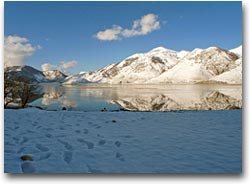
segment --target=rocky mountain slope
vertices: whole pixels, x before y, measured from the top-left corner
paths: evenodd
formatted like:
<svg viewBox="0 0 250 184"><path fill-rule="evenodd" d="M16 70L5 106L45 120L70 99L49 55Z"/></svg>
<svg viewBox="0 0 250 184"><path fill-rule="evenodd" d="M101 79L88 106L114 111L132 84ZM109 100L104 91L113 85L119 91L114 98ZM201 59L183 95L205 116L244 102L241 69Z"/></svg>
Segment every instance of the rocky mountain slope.
<svg viewBox="0 0 250 184"><path fill-rule="evenodd" d="M109 65L99 70L94 72L86 73L84 76L87 80L95 82L120 83L143 83L148 80L152 78L156 77L160 74L168 70L177 64L179 58L176 52L172 50L166 49L162 47L159 47L152 50L147 53L135 54L116 64Z"/></svg>
<svg viewBox="0 0 250 184"><path fill-rule="evenodd" d="M217 47L210 47L206 49L201 49L197 48L192 51L176 51L160 47L153 49L146 53L137 53L125 59L118 63L105 66L105 67L96 71L88 72L68 77L66 79L64 84L76 84L88 82L111 83L115 84L128 83L192 83L213 81L214 82L221 82L237 84L241 84L242 50L242 46L228 51Z"/></svg>
<svg viewBox="0 0 250 184"><path fill-rule="evenodd" d="M39 82L43 82L45 79L44 74L40 71L32 67L28 66L24 65L26 66L16 66L6 67L4 70L4 72L7 72L10 77L14 80L18 78L19 79L29 82L34 82L38 83Z"/></svg>
<svg viewBox="0 0 250 184"><path fill-rule="evenodd" d="M8 75L10 77L14 80L18 79L32 83L49 82L58 81L62 81L67 76L61 72L56 70L52 71L42 72L30 66L24 65L26 66L16 66L6 67L4 70Z"/></svg>

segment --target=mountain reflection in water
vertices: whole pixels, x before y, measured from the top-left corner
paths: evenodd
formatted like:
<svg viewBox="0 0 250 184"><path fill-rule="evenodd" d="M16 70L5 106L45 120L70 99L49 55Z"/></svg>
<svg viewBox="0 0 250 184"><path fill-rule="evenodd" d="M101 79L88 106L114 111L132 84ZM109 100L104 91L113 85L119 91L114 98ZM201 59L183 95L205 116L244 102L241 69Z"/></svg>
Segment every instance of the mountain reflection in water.
<svg viewBox="0 0 250 184"><path fill-rule="evenodd" d="M118 110L122 108L132 111L164 111L187 110L214 110L237 109L242 109L242 86L238 85L169 85L119 85L97 86L91 87L83 86L65 87L58 84L42 84L44 94L42 98L32 102L31 105L42 107L46 109L58 110L65 106L68 110L91 111L99 111L103 109L112 110Z"/></svg>

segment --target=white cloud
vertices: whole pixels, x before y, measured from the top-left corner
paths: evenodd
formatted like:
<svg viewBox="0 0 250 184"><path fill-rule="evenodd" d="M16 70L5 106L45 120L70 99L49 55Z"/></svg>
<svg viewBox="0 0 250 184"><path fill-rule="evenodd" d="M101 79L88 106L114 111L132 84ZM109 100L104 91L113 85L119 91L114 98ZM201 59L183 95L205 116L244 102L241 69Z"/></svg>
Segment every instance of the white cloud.
<svg viewBox="0 0 250 184"><path fill-rule="evenodd" d="M42 64L41 67L42 71L47 71L56 70L58 67L55 65L53 65L49 63L44 63L46 64Z"/></svg>
<svg viewBox="0 0 250 184"><path fill-rule="evenodd" d="M160 22L158 20L158 16L153 14L148 14L139 19L140 20L135 20L133 24L132 29L124 29L122 33L123 36L126 37L131 37L139 35L145 35L155 30L160 29Z"/></svg>
<svg viewBox="0 0 250 184"><path fill-rule="evenodd" d="M101 31L96 34L96 38L100 40L106 41L117 40L119 39L119 36L122 30L122 27L114 25L111 29L107 29L103 31Z"/></svg>
<svg viewBox="0 0 250 184"><path fill-rule="evenodd" d="M78 65L78 62L73 60L71 61L62 61L61 60L60 65L53 65L49 63L45 63L41 65L41 67L42 71L46 71L57 70L61 71L65 73L68 73L68 70L71 68L76 67L74 66Z"/></svg>
<svg viewBox="0 0 250 184"><path fill-rule="evenodd" d="M71 61L66 61L68 62L62 61L61 64L60 68L64 71L70 68L72 68L76 66L77 64L78 66L78 62L73 60Z"/></svg>
<svg viewBox="0 0 250 184"><path fill-rule="evenodd" d="M27 38L21 37L14 35L16 36L11 36L11 35L5 38L5 43L9 44L10 43L24 43L29 41Z"/></svg>
<svg viewBox="0 0 250 184"><path fill-rule="evenodd" d="M155 30L160 29L160 23L158 19L158 16L154 14L148 14L146 15L145 15L139 19L134 21L131 29L124 29L120 26L114 25L111 29L107 29L103 31L98 32L95 36L97 39L105 41L119 40L119 39L132 37L134 36L145 35L150 33Z"/></svg>
<svg viewBox="0 0 250 184"><path fill-rule="evenodd" d="M25 64L25 59L33 54L37 49L41 49L41 46L35 47L30 44L28 39L23 37L15 36L9 36L4 38L4 65L7 66L21 66Z"/></svg>

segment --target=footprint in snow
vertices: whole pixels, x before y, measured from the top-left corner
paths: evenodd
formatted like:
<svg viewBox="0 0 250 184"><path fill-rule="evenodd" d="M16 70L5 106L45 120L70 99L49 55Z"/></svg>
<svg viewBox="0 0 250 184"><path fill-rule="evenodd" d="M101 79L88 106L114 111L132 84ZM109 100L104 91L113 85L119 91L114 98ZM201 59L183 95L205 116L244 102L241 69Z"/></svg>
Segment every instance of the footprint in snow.
<svg viewBox="0 0 250 184"><path fill-rule="evenodd" d="M106 142L106 140L101 140L98 142L98 146L99 144L100 146L105 144Z"/></svg>
<svg viewBox="0 0 250 184"><path fill-rule="evenodd" d="M81 131L79 130L75 130L76 133L81 133Z"/></svg>
<svg viewBox="0 0 250 184"><path fill-rule="evenodd" d="M68 164L71 162L73 157L73 153L70 151L65 151L63 154L63 160Z"/></svg>
<svg viewBox="0 0 250 184"><path fill-rule="evenodd" d="M100 126L96 126L95 130L96 129L98 129L102 127Z"/></svg>
<svg viewBox="0 0 250 184"><path fill-rule="evenodd" d="M37 126L38 122L34 122L33 121L32 126Z"/></svg>
<svg viewBox="0 0 250 184"><path fill-rule="evenodd" d="M41 144L36 144L36 148L43 152L50 151L48 150L50 149L45 146Z"/></svg>
<svg viewBox="0 0 250 184"><path fill-rule="evenodd" d="M88 134L89 132L89 130L88 129L84 129L84 134Z"/></svg>
<svg viewBox="0 0 250 184"><path fill-rule="evenodd" d="M116 154L116 158L121 161L125 161L125 159L124 159L122 154L118 152Z"/></svg>
<svg viewBox="0 0 250 184"><path fill-rule="evenodd" d="M58 142L59 142L64 145L64 147L68 150L73 150L73 146L67 142L63 141L59 139L58 138Z"/></svg>
<svg viewBox="0 0 250 184"><path fill-rule="evenodd" d="M120 141L116 141L115 144L117 147L120 147L122 143Z"/></svg>
<svg viewBox="0 0 250 184"><path fill-rule="evenodd" d="M101 170L93 169L92 167L87 164L86 166L87 166L89 173L102 173L102 171Z"/></svg>
<svg viewBox="0 0 250 184"><path fill-rule="evenodd" d="M42 154L38 160L41 161L42 160L46 160L53 154L51 153L46 153Z"/></svg>
<svg viewBox="0 0 250 184"><path fill-rule="evenodd" d="M61 130L65 130L65 128L61 126L60 129Z"/></svg>
<svg viewBox="0 0 250 184"><path fill-rule="evenodd" d="M97 138L98 137L104 138L104 136L99 134L97 134Z"/></svg>
<svg viewBox="0 0 250 184"><path fill-rule="evenodd" d="M35 133L35 132L31 130L27 130L28 133Z"/></svg>
<svg viewBox="0 0 250 184"><path fill-rule="evenodd" d="M30 140L26 137L23 137L23 138L20 144L22 145Z"/></svg>
<svg viewBox="0 0 250 184"><path fill-rule="evenodd" d="M19 138L15 137L12 138L12 139L17 142L19 141Z"/></svg>
<svg viewBox="0 0 250 184"><path fill-rule="evenodd" d="M50 134L45 134L45 135L47 138L51 138L53 136Z"/></svg>
<svg viewBox="0 0 250 184"><path fill-rule="evenodd" d="M81 143L83 143L87 145L88 149L93 149L94 147L94 143L87 141L83 140L85 139L79 138L76 140Z"/></svg>
<svg viewBox="0 0 250 184"><path fill-rule="evenodd" d="M28 162L23 163L21 164L21 168L23 173L34 173L35 172L35 168L32 163Z"/></svg>

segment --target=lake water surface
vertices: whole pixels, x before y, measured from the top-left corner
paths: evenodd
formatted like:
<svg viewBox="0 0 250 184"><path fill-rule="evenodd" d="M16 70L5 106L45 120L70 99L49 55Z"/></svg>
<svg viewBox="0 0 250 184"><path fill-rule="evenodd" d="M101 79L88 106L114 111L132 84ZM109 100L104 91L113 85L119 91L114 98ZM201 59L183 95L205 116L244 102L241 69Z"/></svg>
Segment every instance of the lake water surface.
<svg viewBox="0 0 250 184"><path fill-rule="evenodd" d="M63 86L55 83L53 84L42 84L42 89L43 93L42 97L29 104L33 106L38 106L50 110L61 110L64 106L67 110L86 111L99 111L104 110L110 111L123 109L133 111L164 111L187 110L213 110L236 109L242 109L242 85L207 85L203 84L199 85L171 85L167 84L155 85L139 85L135 84L125 85L112 85L78 86Z"/></svg>

